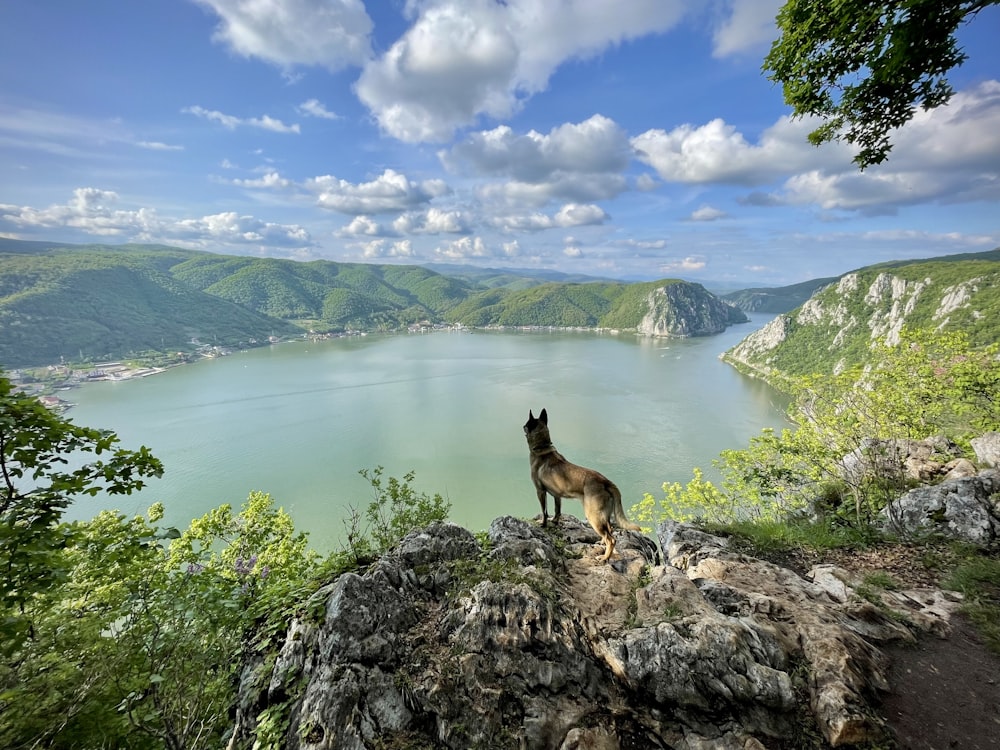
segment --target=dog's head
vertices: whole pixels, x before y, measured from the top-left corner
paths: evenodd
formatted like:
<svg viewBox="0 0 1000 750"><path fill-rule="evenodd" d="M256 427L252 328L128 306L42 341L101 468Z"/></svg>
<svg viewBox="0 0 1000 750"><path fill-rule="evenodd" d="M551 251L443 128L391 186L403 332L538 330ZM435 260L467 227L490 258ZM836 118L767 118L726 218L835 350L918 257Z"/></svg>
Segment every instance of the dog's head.
<svg viewBox="0 0 1000 750"><path fill-rule="evenodd" d="M530 445L534 445L543 442L547 442L549 438L547 423L547 410L543 408L537 419L529 409L529 419L524 425L523 429Z"/></svg>

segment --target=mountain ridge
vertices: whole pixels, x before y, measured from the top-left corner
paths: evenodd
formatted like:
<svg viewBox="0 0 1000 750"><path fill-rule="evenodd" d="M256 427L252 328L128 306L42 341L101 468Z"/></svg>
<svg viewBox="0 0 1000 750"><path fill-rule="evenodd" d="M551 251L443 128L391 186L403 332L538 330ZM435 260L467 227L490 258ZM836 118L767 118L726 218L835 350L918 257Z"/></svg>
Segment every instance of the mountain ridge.
<svg viewBox="0 0 1000 750"><path fill-rule="evenodd" d="M698 284L669 278L657 282L547 281L486 270L483 283L443 275L424 267L231 256L159 245L76 245L5 240L0 243L0 365L7 367L37 366L65 360L136 359L152 353L190 351L196 342L228 347L249 347L276 337L401 330L413 325L518 326L616 328L666 336L708 335L747 318ZM684 291L684 314L663 305L650 323L651 290L677 286Z"/></svg>

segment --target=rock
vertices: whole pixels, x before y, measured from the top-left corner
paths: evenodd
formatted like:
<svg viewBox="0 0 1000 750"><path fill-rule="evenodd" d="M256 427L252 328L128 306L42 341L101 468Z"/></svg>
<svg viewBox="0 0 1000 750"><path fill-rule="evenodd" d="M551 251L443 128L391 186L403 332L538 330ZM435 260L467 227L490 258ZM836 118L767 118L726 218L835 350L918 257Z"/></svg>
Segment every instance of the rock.
<svg viewBox="0 0 1000 750"><path fill-rule="evenodd" d="M884 531L906 535L920 535L935 534L987 547L1000 539L1000 511L993 496L1000 491L1000 469L987 469L975 476L948 480L936 485L915 488L889 504L880 512L880 524Z"/></svg>
<svg viewBox="0 0 1000 750"><path fill-rule="evenodd" d="M977 461L981 466L992 468L1000 468L1000 432L993 431L986 433L980 437L971 440L971 445L975 453Z"/></svg>
<svg viewBox="0 0 1000 750"><path fill-rule="evenodd" d="M676 282L652 290L646 298L647 311L636 329L639 334L651 336L681 337L700 336L721 333L731 324L748 322L746 315L734 306L720 299L706 290L700 284Z"/></svg>
<svg viewBox="0 0 1000 750"><path fill-rule="evenodd" d="M862 441L859 447L841 459L839 469L843 477L853 483L860 483L864 478L875 476L908 478L916 481L927 482L946 474L955 466L953 462L960 452L959 447L947 439L938 436L920 440L894 439L879 439L867 438Z"/></svg>
<svg viewBox="0 0 1000 750"><path fill-rule="evenodd" d="M489 526L490 549L483 552L472 533L451 524L435 524L409 535L366 571L342 574L318 590L270 653L259 653L243 668L230 750L250 749L266 730L271 743L289 750L407 746L617 750L622 747L751 750L792 743L804 731L819 731L831 746L877 741L884 732L871 701L887 686L881 644L912 640L916 631L946 631L949 602L929 592L888 592L878 608L858 595L859 581L832 565L815 568L808 577L732 550L728 540L685 525L665 524L658 531L667 565L652 540L640 533L618 532L617 552L609 565L598 561L599 540L587 523L565 515L545 529L533 522L504 517Z"/></svg>

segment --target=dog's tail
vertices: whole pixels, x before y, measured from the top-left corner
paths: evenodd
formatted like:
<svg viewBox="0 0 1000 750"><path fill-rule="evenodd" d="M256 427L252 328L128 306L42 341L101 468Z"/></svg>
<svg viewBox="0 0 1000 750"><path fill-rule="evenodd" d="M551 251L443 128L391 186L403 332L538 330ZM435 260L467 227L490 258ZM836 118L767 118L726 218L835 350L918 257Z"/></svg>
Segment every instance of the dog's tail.
<svg viewBox="0 0 1000 750"><path fill-rule="evenodd" d="M623 509L621 494L617 486L612 483L611 489L614 499L614 513L619 527L634 531L641 531L641 527L633 522L629 521Z"/></svg>

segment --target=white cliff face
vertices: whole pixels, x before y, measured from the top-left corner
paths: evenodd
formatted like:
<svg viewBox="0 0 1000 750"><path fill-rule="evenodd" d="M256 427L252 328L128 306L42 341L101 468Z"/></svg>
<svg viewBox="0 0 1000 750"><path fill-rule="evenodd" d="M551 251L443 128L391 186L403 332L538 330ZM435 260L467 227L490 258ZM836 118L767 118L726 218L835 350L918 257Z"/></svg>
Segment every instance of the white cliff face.
<svg viewBox="0 0 1000 750"><path fill-rule="evenodd" d="M864 300L873 310L869 323L872 340L883 340L891 346L899 342L901 332L907 318L913 311L922 292L934 283L929 277L917 282L908 282L904 279L885 273L879 275L869 288Z"/></svg>
<svg viewBox="0 0 1000 750"><path fill-rule="evenodd" d="M788 315L779 315L760 329L752 333L736 346L725 353L724 357L754 368L761 368L766 370L771 360L769 354L786 340L791 319Z"/></svg>
<svg viewBox="0 0 1000 750"><path fill-rule="evenodd" d="M729 325L747 320L745 315L736 308L724 302L697 285L683 284L671 284L653 290L646 298L647 311L637 328L638 334L659 337L684 337L708 335L720 333Z"/></svg>
<svg viewBox="0 0 1000 750"><path fill-rule="evenodd" d="M944 293L938 308L933 314L932 319L940 322L938 326L939 330L949 323L949 317L952 312L969 306L973 295L978 292L981 279L977 277L961 283L945 288Z"/></svg>

